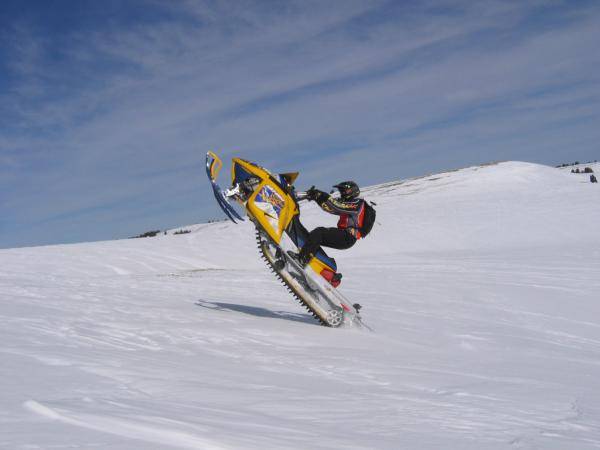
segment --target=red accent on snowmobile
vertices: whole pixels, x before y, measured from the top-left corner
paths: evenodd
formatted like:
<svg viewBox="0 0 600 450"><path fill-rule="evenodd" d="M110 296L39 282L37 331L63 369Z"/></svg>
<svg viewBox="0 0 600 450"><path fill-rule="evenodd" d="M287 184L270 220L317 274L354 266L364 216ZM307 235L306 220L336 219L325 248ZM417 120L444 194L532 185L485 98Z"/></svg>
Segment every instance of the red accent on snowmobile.
<svg viewBox="0 0 600 450"><path fill-rule="evenodd" d="M332 271L327 269L323 269L320 273L320 275L330 283L333 287L337 288L341 282L340 278L335 277L336 273Z"/></svg>

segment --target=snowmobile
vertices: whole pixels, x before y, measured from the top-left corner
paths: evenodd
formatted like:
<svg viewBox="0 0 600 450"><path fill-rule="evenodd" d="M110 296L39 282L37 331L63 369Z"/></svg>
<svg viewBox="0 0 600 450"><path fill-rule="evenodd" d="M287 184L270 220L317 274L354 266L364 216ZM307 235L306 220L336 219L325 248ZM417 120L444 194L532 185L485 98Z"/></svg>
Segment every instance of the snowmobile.
<svg viewBox="0 0 600 450"><path fill-rule="evenodd" d="M286 286L289 291L321 324L331 327L338 327L344 325L364 325L359 314L360 305L349 302L337 289L341 281L341 274L337 273L337 263L320 248L304 268L295 257L306 240L309 233L301 223L299 202L306 199L306 193L296 192L293 185L299 172L279 174L274 174L259 165L240 158L232 158L231 187L223 190L217 181L222 165L220 158L214 152L208 152L206 158L206 170L217 202L229 219L235 223L245 220L231 204L232 199L243 207L248 218L256 227L256 241L262 257L279 280Z"/></svg>

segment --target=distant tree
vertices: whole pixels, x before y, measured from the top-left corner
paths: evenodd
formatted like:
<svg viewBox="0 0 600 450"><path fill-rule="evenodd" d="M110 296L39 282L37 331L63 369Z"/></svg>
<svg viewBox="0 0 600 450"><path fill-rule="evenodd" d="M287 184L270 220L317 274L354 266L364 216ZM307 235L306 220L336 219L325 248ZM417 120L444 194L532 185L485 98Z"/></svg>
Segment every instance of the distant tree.
<svg viewBox="0 0 600 450"><path fill-rule="evenodd" d="M585 167L584 172L585 173L592 173L595 172L591 169L593 168L587 167Z"/></svg>
<svg viewBox="0 0 600 450"><path fill-rule="evenodd" d="M174 232L174 235L178 235L191 233L191 230L187 229L181 229Z"/></svg>
<svg viewBox="0 0 600 450"><path fill-rule="evenodd" d="M160 233L160 230L154 230L152 231L148 231L136 236L131 237L133 238L140 238L153 237Z"/></svg>
<svg viewBox="0 0 600 450"><path fill-rule="evenodd" d="M575 173L575 169L571 169L571 173Z"/></svg>
<svg viewBox="0 0 600 450"><path fill-rule="evenodd" d="M575 173L580 173L580 171L578 167L575 171Z"/></svg>

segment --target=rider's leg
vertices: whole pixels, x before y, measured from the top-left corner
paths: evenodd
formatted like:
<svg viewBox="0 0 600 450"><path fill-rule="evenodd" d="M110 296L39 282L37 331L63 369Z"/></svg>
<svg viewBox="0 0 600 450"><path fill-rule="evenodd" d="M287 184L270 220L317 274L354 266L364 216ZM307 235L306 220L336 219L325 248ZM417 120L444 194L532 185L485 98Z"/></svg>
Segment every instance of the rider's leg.
<svg viewBox="0 0 600 450"><path fill-rule="evenodd" d="M300 260L305 263L313 257L320 246L324 246L339 249L347 249L353 246L357 239L346 230L337 228L332 228L318 227L309 233L307 241L300 251Z"/></svg>

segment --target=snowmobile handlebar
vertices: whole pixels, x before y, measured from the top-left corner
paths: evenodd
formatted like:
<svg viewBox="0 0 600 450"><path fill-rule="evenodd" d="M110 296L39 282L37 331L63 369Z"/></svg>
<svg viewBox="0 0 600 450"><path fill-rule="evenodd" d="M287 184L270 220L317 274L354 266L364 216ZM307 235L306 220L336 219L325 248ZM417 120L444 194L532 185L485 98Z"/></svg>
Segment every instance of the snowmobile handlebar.
<svg viewBox="0 0 600 450"><path fill-rule="evenodd" d="M307 192L296 192L295 195L296 200L299 201L303 201L308 200L307 196L308 198Z"/></svg>

